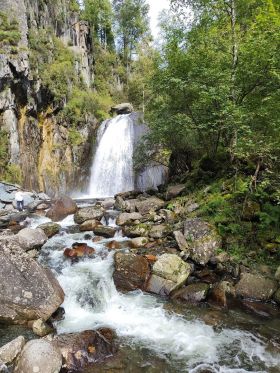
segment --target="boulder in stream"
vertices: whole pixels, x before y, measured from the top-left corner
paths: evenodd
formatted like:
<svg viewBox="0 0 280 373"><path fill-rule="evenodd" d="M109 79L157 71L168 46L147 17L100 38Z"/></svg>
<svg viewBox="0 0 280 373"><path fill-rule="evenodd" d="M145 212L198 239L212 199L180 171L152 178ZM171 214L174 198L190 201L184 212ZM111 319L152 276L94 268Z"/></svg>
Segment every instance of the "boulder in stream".
<svg viewBox="0 0 280 373"><path fill-rule="evenodd" d="M125 291L130 291L138 289L145 289L147 281L150 276L150 269L148 260L144 257L136 254L128 253L117 252L115 255L115 270L113 276L114 281L116 286L118 290Z"/></svg>
<svg viewBox="0 0 280 373"><path fill-rule="evenodd" d="M245 298L249 298L258 300L262 301L266 301L270 299L277 290L278 286L276 281L262 276L257 274L247 273L243 273L240 280L235 287L236 291L236 295Z"/></svg>
<svg viewBox="0 0 280 373"><path fill-rule="evenodd" d="M75 223L80 224L84 223L86 221L95 219L97 220L101 220L104 214L104 209L100 206L94 206L90 207L87 207L79 209L79 210L75 213L74 218Z"/></svg>
<svg viewBox="0 0 280 373"><path fill-rule="evenodd" d="M116 353L117 349L115 341L115 334L112 330L103 328L95 331L90 330L79 333L63 334L55 336L52 341L52 345L62 353L64 360L63 367L71 372L78 371L83 371L83 369L91 363L94 364L104 362L107 358L111 357Z"/></svg>
<svg viewBox="0 0 280 373"><path fill-rule="evenodd" d="M38 226L38 228L43 230L47 237L50 238L59 233L61 226L58 224L54 222L47 222L49 223L45 223Z"/></svg>
<svg viewBox="0 0 280 373"><path fill-rule="evenodd" d="M69 215L74 214L77 210L78 208L76 202L71 199L72 198L65 196L63 196L55 200L52 206L48 211L46 215L47 217L56 222L62 220L68 216Z"/></svg>
<svg viewBox="0 0 280 373"><path fill-rule="evenodd" d="M20 246L26 251L34 249L37 249L41 247L47 242L48 238L44 231L42 229L38 228L33 229L31 228L25 228L21 230L17 233L17 235L12 239L16 239Z"/></svg>
<svg viewBox="0 0 280 373"><path fill-rule="evenodd" d="M102 225L99 220L95 219L91 219L84 222L79 226L80 231L82 232L89 231L93 231L97 226Z"/></svg>
<svg viewBox="0 0 280 373"><path fill-rule="evenodd" d="M202 283L194 283L182 288L174 295L175 297L180 299L189 303L195 304L204 301L206 298L210 287L208 284Z"/></svg>
<svg viewBox="0 0 280 373"><path fill-rule="evenodd" d="M31 320L35 320L41 318L46 321L56 310L60 306L64 299L64 294L58 282L50 270L44 268L34 260L30 258L26 252L15 242L7 238L0 238L0 260L1 264L0 279L1 286L0 289L0 321L7 324L15 323L16 324L24 324Z"/></svg>
<svg viewBox="0 0 280 373"><path fill-rule="evenodd" d="M116 228L110 227L111 226L97 225L93 230L94 234L105 237L106 238L112 238L114 237L116 232Z"/></svg>

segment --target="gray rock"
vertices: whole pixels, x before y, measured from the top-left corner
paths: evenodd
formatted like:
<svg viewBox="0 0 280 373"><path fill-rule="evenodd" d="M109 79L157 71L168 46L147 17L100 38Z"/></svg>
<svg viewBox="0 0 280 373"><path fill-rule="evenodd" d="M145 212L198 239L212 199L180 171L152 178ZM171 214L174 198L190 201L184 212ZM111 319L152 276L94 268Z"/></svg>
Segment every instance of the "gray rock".
<svg viewBox="0 0 280 373"><path fill-rule="evenodd" d="M153 225L150 231L149 232L149 237L157 239L165 237L170 233L170 230L168 226L163 224L159 224L161 225Z"/></svg>
<svg viewBox="0 0 280 373"><path fill-rule="evenodd" d="M123 103L116 105L111 108L111 109L112 112L116 112L118 114L129 114L133 112L134 110L133 105L130 103Z"/></svg>
<svg viewBox="0 0 280 373"><path fill-rule="evenodd" d="M8 212L0 216L0 227L4 227L8 226L10 222L16 222L18 223L23 221L28 217L28 213L24 211L22 212L20 212L13 210L9 211L6 211Z"/></svg>
<svg viewBox="0 0 280 373"><path fill-rule="evenodd" d="M175 283L176 285L173 290L180 287L185 283L191 272L191 266L187 263L183 261L180 257L174 254L162 254L153 266L152 273L163 278L171 281Z"/></svg>
<svg viewBox="0 0 280 373"><path fill-rule="evenodd" d="M184 226L184 235L187 241L188 247L190 251L190 258L196 262L201 265L207 264L211 257L215 255L217 251L221 246L221 238L216 231L214 227L211 227L208 223L196 218L197 219L189 219L185 221Z"/></svg>
<svg viewBox="0 0 280 373"><path fill-rule="evenodd" d="M165 279L159 276L153 274L150 278L147 285L146 291L163 296L169 296L173 289L175 288L176 284L175 282Z"/></svg>
<svg viewBox="0 0 280 373"><path fill-rule="evenodd" d="M269 300L277 290L277 282L268 278L250 273L242 273L240 281L237 284L235 288L236 290L236 295L245 298L250 298L265 301Z"/></svg>
<svg viewBox="0 0 280 373"><path fill-rule="evenodd" d="M49 341L41 339L37 339L28 342L23 349L18 361L14 373L59 373L62 365L62 355L59 349L49 342Z"/></svg>
<svg viewBox="0 0 280 373"><path fill-rule="evenodd" d="M121 213L118 217L116 223L120 226L132 224L133 222L141 219L142 217L142 215L136 212L132 212L134 213Z"/></svg>
<svg viewBox="0 0 280 373"><path fill-rule="evenodd" d="M75 223L80 224L84 223L85 221L90 220L96 219L97 220L101 220L104 214L104 210L102 207L98 206L94 206L92 207L88 207L82 208L77 211L74 216L74 219Z"/></svg>
<svg viewBox="0 0 280 373"><path fill-rule="evenodd" d="M195 211L199 208L199 204L195 203L191 203L186 206L186 211L187 213L191 213Z"/></svg>
<svg viewBox="0 0 280 373"><path fill-rule="evenodd" d="M101 206L106 210L113 208L115 203L115 199L113 198L106 198L105 200L101 202Z"/></svg>
<svg viewBox="0 0 280 373"><path fill-rule="evenodd" d="M146 237L137 237L132 239L131 240L131 246L134 248L140 248L144 246L149 242L148 238Z"/></svg>
<svg viewBox="0 0 280 373"><path fill-rule="evenodd" d="M47 201L51 199L50 198L47 194L43 193L39 193L38 196L39 199L43 201Z"/></svg>
<svg viewBox="0 0 280 373"><path fill-rule="evenodd" d="M136 224L138 225L126 226L125 226L122 228L124 236L126 236L130 238L135 238L140 236L143 237L148 237L151 226L147 224Z"/></svg>
<svg viewBox="0 0 280 373"><path fill-rule="evenodd" d="M64 299L64 294L58 282L50 270L44 268L38 263L29 257L17 243L12 241L11 238L0 238L0 260L1 264L0 279L1 286L0 289L0 321L7 324L18 323L26 323L30 320L35 320L41 318L46 321L56 310L60 306Z"/></svg>
<svg viewBox="0 0 280 373"><path fill-rule="evenodd" d="M145 200L136 202L136 210L141 213L140 214L144 215L149 213L150 212L156 211L161 209L165 206L166 202L162 200L157 197L151 197L146 199Z"/></svg>
<svg viewBox="0 0 280 373"><path fill-rule="evenodd" d="M188 244L182 232L178 231L174 231L173 233L176 241L180 250L185 252L187 256L189 254Z"/></svg>
<svg viewBox="0 0 280 373"><path fill-rule="evenodd" d="M22 248L26 251L39 248L41 247L47 242L48 238L44 231L42 229L38 228L34 229L30 228L25 228L20 231L14 237Z"/></svg>
<svg viewBox="0 0 280 373"><path fill-rule="evenodd" d="M185 189L185 185L183 184L179 184L177 185L169 185L166 192L166 200L170 200L180 195Z"/></svg>
<svg viewBox="0 0 280 373"><path fill-rule="evenodd" d="M17 357L19 355L25 344L25 338L22 336L20 336L15 339L1 347L0 350L0 360L5 364L11 364Z"/></svg>
<svg viewBox="0 0 280 373"><path fill-rule="evenodd" d="M176 294L176 298L179 298L190 303L198 303L205 300L210 287L209 286L208 284L202 283L196 283L187 286L179 290L180 291Z"/></svg>

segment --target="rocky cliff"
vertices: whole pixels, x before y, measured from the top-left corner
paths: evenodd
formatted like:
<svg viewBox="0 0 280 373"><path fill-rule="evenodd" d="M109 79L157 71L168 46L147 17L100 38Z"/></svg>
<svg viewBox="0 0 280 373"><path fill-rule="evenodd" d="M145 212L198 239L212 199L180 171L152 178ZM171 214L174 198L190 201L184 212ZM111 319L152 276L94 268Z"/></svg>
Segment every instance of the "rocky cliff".
<svg viewBox="0 0 280 373"><path fill-rule="evenodd" d="M2 150L0 154L0 177L20 182L27 188L47 192L52 195L62 192L68 192L76 188L82 189L85 184L91 157L94 130L97 122L94 115L82 112L75 121L67 113L73 109L73 105L67 106L71 99L80 100L80 93L90 89L93 78L93 57L89 28L86 22L80 21L76 2L71 0L1 0L0 6L0 143Z"/></svg>

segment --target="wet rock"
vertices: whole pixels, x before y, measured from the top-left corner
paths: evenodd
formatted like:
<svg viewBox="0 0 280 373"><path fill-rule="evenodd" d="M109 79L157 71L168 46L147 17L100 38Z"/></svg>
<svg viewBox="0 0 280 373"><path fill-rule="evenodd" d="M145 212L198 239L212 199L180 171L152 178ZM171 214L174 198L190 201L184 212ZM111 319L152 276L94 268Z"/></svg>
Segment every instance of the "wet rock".
<svg viewBox="0 0 280 373"><path fill-rule="evenodd" d="M164 254L159 256L157 262L153 265L152 272L153 274L174 282L176 284L176 288L178 288L184 284L189 276L191 272L191 266L187 263L182 260L179 256L172 254Z"/></svg>
<svg viewBox="0 0 280 373"><path fill-rule="evenodd" d="M101 220L104 214L104 209L100 206L94 206L92 207L88 207L82 208L77 211L74 216L74 219L75 223L80 224L84 223L85 221L92 220Z"/></svg>
<svg viewBox="0 0 280 373"><path fill-rule="evenodd" d="M25 344L25 338L22 336L20 336L15 339L1 347L0 350L0 361L1 361L5 364L10 364L15 360L22 350Z"/></svg>
<svg viewBox="0 0 280 373"><path fill-rule="evenodd" d="M142 201L138 201L136 204L136 209L140 214L144 215L149 213L155 211L162 209L165 206L166 202L154 196L146 199Z"/></svg>
<svg viewBox="0 0 280 373"><path fill-rule="evenodd" d="M255 314L262 317L269 318L273 317L278 318L279 318L280 314L278 309L274 306L271 304L266 304L259 302L248 300L242 300L242 305L245 310Z"/></svg>
<svg viewBox="0 0 280 373"><path fill-rule="evenodd" d="M93 220L88 220L83 223L79 226L80 231L84 232L85 231L93 231L96 227L101 225L100 221L99 221L95 219L91 219Z"/></svg>
<svg viewBox="0 0 280 373"><path fill-rule="evenodd" d="M138 237L131 239L131 244L132 248L140 248L144 246L149 242L147 237Z"/></svg>
<svg viewBox="0 0 280 373"><path fill-rule="evenodd" d="M33 333L41 337L43 337L55 331L54 330L54 329L47 324L44 320L40 319L34 321L32 327Z"/></svg>
<svg viewBox="0 0 280 373"><path fill-rule="evenodd" d="M104 240L104 238L99 236L96 236L92 238L92 242L97 243L103 240Z"/></svg>
<svg viewBox="0 0 280 373"><path fill-rule="evenodd" d="M50 270L44 268L39 264L28 256L24 251L17 243L5 238L0 238L0 260L1 264L0 279L1 286L0 289L0 321L7 323L26 323L30 320L40 319L47 320L53 313L60 306L64 299L64 294L58 282Z"/></svg>
<svg viewBox="0 0 280 373"><path fill-rule="evenodd" d="M161 224L159 225L153 225L150 230L149 233L149 237L157 239L165 237L170 233L170 229L167 225Z"/></svg>
<svg viewBox="0 0 280 373"><path fill-rule="evenodd" d="M121 249L121 244L119 242L115 241L110 241L112 242L108 242L106 245L106 246L110 252L111 249L112 250L116 250Z"/></svg>
<svg viewBox="0 0 280 373"><path fill-rule="evenodd" d="M124 236L126 236L130 238L136 238L140 236L144 237L148 237L151 227L150 225L141 223L142 224L139 224L131 226L124 226L122 229Z"/></svg>
<svg viewBox="0 0 280 373"><path fill-rule="evenodd" d="M111 112L113 113L122 114L129 114L133 112L134 110L133 105L130 103L122 103L117 105L116 105L111 108Z"/></svg>
<svg viewBox="0 0 280 373"><path fill-rule="evenodd" d="M150 271L149 264L147 259L141 256L130 253L125 253L119 252L115 254L115 268L113 276L115 284L118 290L129 291L140 289L145 289L147 281L150 275Z"/></svg>
<svg viewBox="0 0 280 373"><path fill-rule="evenodd" d="M182 193L185 189L185 185L183 184L180 184L176 185L169 185L166 192L166 197L165 195L166 200L170 200L182 194Z"/></svg>
<svg viewBox="0 0 280 373"><path fill-rule="evenodd" d="M190 252L190 258L200 265L204 265L207 264L211 257L215 255L217 250L221 247L221 237L217 233L215 229L208 224L208 223L196 218L197 219L189 219L185 221L184 226L184 235L187 241Z"/></svg>
<svg viewBox="0 0 280 373"><path fill-rule="evenodd" d="M240 280L235 287L237 296L244 298L251 298L264 301L269 300L277 290L277 285L276 281L270 279L262 276L249 273L243 273Z"/></svg>
<svg viewBox="0 0 280 373"><path fill-rule="evenodd" d="M111 209L114 207L115 203L115 199L113 198L106 198L105 200L101 202L101 206L106 210Z"/></svg>
<svg viewBox="0 0 280 373"><path fill-rule="evenodd" d="M174 294L174 297L186 301L186 302L195 304L203 301L206 299L209 289L210 288L208 284L202 283L195 283L184 287Z"/></svg>
<svg viewBox="0 0 280 373"><path fill-rule="evenodd" d="M235 294L235 290L233 285L229 282L225 281L221 281L221 282L214 284L213 288L211 290L209 298L209 301L219 306L224 308L228 307L228 297L229 295L234 296Z"/></svg>
<svg viewBox="0 0 280 373"><path fill-rule="evenodd" d="M149 280L145 291L163 296L169 296L171 292L172 292L176 285L176 283L172 281L165 279L162 277L152 274L152 275Z"/></svg>
<svg viewBox="0 0 280 373"><path fill-rule="evenodd" d="M18 223L22 222L28 217L28 213L26 211L20 212L14 211L16 210L10 210L12 211L7 211L2 215L0 215L0 228L1 228L9 227L7 226L14 222Z"/></svg>
<svg viewBox="0 0 280 373"><path fill-rule="evenodd" d="M54 221L59 221L64 219L65 218L69 215L74 214L77 210L77 206L76 202L71 199L70 197L64 196L56 200L55 201L52 206L49 210L46 215L49 218Z"/></svg>
<svg viewBox="0 0 280 373"><path fill-rule="evenodd" d="M142 215L138 213L134 212L132 213L121 213L118 217L116 223L120 226L132 224L136 221L142 219Z"/></svg>
<svg viewBox="0 0 280 373"><path fill-rule="evenodd" d="M116 196L115 205L114 205L117 210L121 211L125 211L126 209L126 205L124 199L120 196Z"/></svg>
<svg viewBox="0 0 280 373"><path fill-rule="evenodd" d="M112 227L109 226L99 225L93 229L94 234L102 236L106 238L112 238L114 237L116 233L116 229Z"/></svg>
<svg viewBox="0 0 280 373"><path fill-rule="evenodd" d="M73 258L87 256L93 255L95 253L95 249L90 247L85 243L73 243L71 250L70 248L66 248L64 251L64 256L71 258Z"/></svg>
<svg viewBox="0 0 280 373"><path fill-rule="evenodd" d="M184 252L189 256L188 244L185 238L185 237L182 232L178 231L174 231L173 234L180 250Z"/></svg>
<svg viewBox="0 0 280 373"><path fill-rule="evenodd" d="M63 369L64 368L71 372L76 371L82 371L90 363L96 364L105 361L108 357L112 357L116 353L117 349L114 332L112 330L103 328L95 331L85 331L81 333L62 334L54 337L52 341L52 344L55 348L60 350L64 359Z"/></svg>
<svg viewBox="0 0 280 373"><path fill-rule="evenodd" d="M52 344L46 340L41 339L37 339L28 342L24 347L20 356L17 363L14 373L59 373L62 365L62 355L59 349Z"/></svg>
<svg viewBox="0 0 280 373"><path fill-rule="evenodd" d="M33 249L37 249L41 247L47 242L48 238L44 231L42 229L38 228L33 229L31 228L25 228L16 234L18 235L14 236L14 238L25 251L31 250Z"/></svg>
<svg viewBox="0 0 280 373"><path fill-rule="evenodd" d="M45 223L40 225L38 228L43 230L47 237L50 238L59 233L61 227L60 225L56 223L51 222L49 223Z"/></svg>

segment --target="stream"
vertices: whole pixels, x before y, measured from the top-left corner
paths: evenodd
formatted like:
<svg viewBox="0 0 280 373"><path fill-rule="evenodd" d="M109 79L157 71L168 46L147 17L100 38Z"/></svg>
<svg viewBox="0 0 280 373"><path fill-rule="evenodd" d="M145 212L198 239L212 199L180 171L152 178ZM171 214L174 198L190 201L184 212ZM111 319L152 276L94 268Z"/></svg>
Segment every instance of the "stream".
<svg viewBox="0 0 280 373"><path fill-rule="evenodd" d="M63 306L65 310L65 318L56 325L58 333L68 333L103 327L108 327L116 331L120 346L119 364L113 372L162 372L171 373L188 372L192 373L221 372L264 372L273 373L280 372L280 356L278 343L271 338L279 335L280 321L275 319L262 319L238 310L224 311L212 310L208 307L193 307L138 291L123 294L117 291L112 278L114 252L109 252L105 246L111 239L105 239L97 243L92 242L93 233L75 233L73 215L61 222L62 231L47 242L42 249L39 260L44 265L52 269L65 292L65 300ZM78 241L86 243L97 250L93 258L83 258L74 263L64 257L63 250ZM219 318L219 326L207 325L204 321L211 314ZM32 221L33 228L46 218L39 218ZM114 240L124 241L124 238L117 235ZM114 219L109 222L114 225Z"/></svg>

